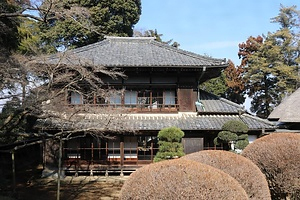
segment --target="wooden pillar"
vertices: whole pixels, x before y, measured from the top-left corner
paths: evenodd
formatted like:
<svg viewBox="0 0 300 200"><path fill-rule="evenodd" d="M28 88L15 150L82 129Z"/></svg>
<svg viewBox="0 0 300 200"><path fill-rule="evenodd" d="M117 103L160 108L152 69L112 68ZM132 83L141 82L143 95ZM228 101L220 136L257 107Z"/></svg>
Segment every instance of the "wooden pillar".
<svg viewBox="0 0 300 200"><path fill-rule="evenodd" d="M94 153L93 155L94 151L94 145L92 141L91 146L91 162L93 165L94 157Z"/></svg>
<svg viewBox="0 0 300 200"><path fill-rule="evenodd" d="M93 104L96 105L97 103L96 97L97 99L96 93L94 93L93 96Z"/></svg>
<svg viewBox="0 0 300 200"><path fill-rule="evenodd" d="M120 142L120 159L121 169L123 167L124 163L124 142Z"/></svg>
<svg viewBox="0 0 300 200"><path fill-rule="evenodd" d="M120 157L121 161L120 159L121 163L121 169L120 176L123 177L124 176L123 172L124 158L124 142L120 142Z"/></svg>
<svg viewBox="0 0 300 200"><path fill-rule="evenodd" d="M12 165L12 179L13 189L13 193L17 192L16 191L16 178L15 163L15 151L13 151L15 150L11 151Z"/></svg>
<svg viewBox="0 0 300 200"><path fill-rule="evenodd" d="M106 140L106 148L105 146L106 154L106 158L108 158L108 142Z"/></svg>
<svg viewBox="0 0 300 200"><path fill-rule="evenodd" d="M154 157L153 152L153 142L151 142L151 160L153 163L153 155Z"/></svg>
<svg viewBox="0 0 300 200"><path fill-rule="evenodd" d="M150 108L152 111L152 91L150 91L150 97L149 102Z"/></svg>
<svg viewBox="0 0 300 200"><path fill-rule="evenodd" d="M62 135L59 139L59 153L58 168L58 172L57 187L57 200L60 200L60 182L61 176L62 158Z"/></svg>

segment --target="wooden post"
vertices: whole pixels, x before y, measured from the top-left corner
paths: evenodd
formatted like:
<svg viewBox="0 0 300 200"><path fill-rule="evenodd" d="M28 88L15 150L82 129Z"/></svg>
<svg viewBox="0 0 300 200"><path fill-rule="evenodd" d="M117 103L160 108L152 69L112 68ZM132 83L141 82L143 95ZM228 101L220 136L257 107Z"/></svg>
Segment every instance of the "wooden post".
<svg viewBox="0 0 300 200"><path fill-rule="evenodd" d="M62 153L62 136L60 136L59 141L59 153L58 168L58 172L57 187L57 200L60 200L60 183L61 173L61 169Z"/></svg>
<svg viewBox="0 0 300 200"><path fill-rule="evenodd" d="M151 142L151 160L153 163L153 142Z"/></svg>
<svg viewBox="0 0 300 200"><path fill-rule="evenodd" d="M124 154L124 142L120 142L120 160L121 164L120 162L121 166L121 170L120 175L122 178L124 176L123 172L124 158L125 157Z"/></svg>
<svg viewBox="0 0 300 200"><path fill-rule="evenodd" d="M108 157L108 142L106 140L106 148L105 146L106 153L106 157Z"/></svg>
<svg viewBox="0 0 300 200"><path fill-rule="evenodd" d="M120 142L120 159L121 167L123 167L124 163L124 142Z"/></svg>
<svg viewBox="0 0 300 200"><path fill-rule="evenodd" d="M93 163L94 159L94 145L92 141L91 146L91 162L93 165L94 161Z"/></svg>
<svg viewBox="0 0 300 200"><path fill-rule="evenodd" d="M12 152L11 150L12 165L12 179L13 189L13 193L17 192L16 191L16 179L15 164L15 154L14 149Z"/></svg>

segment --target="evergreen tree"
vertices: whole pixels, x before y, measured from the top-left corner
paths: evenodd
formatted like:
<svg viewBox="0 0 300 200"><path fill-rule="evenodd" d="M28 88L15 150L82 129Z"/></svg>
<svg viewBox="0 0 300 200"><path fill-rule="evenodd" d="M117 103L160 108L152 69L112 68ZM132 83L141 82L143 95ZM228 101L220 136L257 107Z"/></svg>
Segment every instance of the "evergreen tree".
<svg viewBox="0 0 300 200"><path fill-rule="evenodd" d="M260 117L267 118L274 107L278 105L284 96L296 90L299 77L298 74L299 52L299 12L297 11L295 6L287 7L282 6L279 15L273 19L273 23L279 23L281 27L279 30L273 33L269 33L264 38L260 37L255 38L251 36L248 40L251 44L241 51L243 54L239 53L242 58L242 63L244 70L244 77L246 84L246 93L252 100L250 110Z"/></svg>
<svg viewBox="0 0 300 200"><path fill-rule="evenodd" d="M42 40L46 46L52 46L56 48L74 48L79 47L96 42L103 39L105 35L126 36L133 36L133 26L138 22L141 11L141 0L104 0L100 1L92 0L55 0L53 9L50 7L53 6L53 2L45 1L41 6L45 11L41 14L47 20L46 23L41 23L40 27L42 31Z"/></svg>
<svg viewBox="0 0 300 200"><path fill-rule="evenodd" d="M245 88L244 87L245 85L242 76L243 69L240 67L235 67L233 62L229 59L229 66L223 71L219 77L211 79L205 82L200 85L200 88L206 91L225 98L236 103L240 104L244 103L245 99L244 94L243 92Z"/></svg>
<svg viewBox="0 0 300 200"><path fill-rule="evenodd" d="M19 39L18 34L18 30L17 30L19 23L19 19L17 18L11 18L3 15L3 16L0 15L0 50L1 56L4 52L1 51L10 51L16 49L18 45ZM15 5L5 0L0 1L0 14L2 14L16 12L18 11L18 6Z"/></svg>
<svg viewBox="0 0 300 200"><path fill-rule="evenodd" d="M181 145L181 140L184 135L184 132L180 129L176 127L168 127L170 128L165 128L160 131L159 130L158 137L159 141L158 142L159 146L159 150L156 155L154 159L155 163L156 162L163 160L170 159L183 156L184 155L183 148L182 143Z"/></svg>
<svg viewBox="0 0 300 200"><path fill-rule="evenodd" d="M41 43L40 30L37 21L29 19L24 19L20 25L18 29L20 39L20 43L17 50L18 53L24 55L39 55L37 54L41 53ZM55 51L53 48L52 51Z"/></svg>
<svg viewBox="0 0 300 200"><path fill-rule="evenodd" d="M155 39L156 41L164 43L172 46L177 48L181 45L179 43L175 41L173 43L173 39L171 39L167 41L163 41L162 38L163 34L159 34L157 30L156 29L154 30L147 30L143 31L142 29L142 31L134 30L134 36L137 37L155 37Z"/></svg>
<svg viewBox="0 0 300 200"><path fill-rule="evenodd" d="M217 145L224 144L229 146L225 146L225 149L229 148L228 149L233 151L236 149L242 150L243 149L249 144L248 138L248 134L247 133L249 129L247 125L244 123L240 121L234 120L230 120L223 124L222 129L222 131L218 133L217 137L214 140L214 144Z"/></svg>

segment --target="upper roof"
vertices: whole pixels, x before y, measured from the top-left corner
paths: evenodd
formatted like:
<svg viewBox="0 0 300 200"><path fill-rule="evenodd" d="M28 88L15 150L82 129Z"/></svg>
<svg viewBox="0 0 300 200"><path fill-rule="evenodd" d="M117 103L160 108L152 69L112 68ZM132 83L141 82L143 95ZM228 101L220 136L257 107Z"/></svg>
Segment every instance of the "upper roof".
<svg viewBox="0 0 300 200"><path fill-rule="evenodd" d="M57 64L58 62L65 64L91 65L110 67L190 67L194 68L213 67L219 67L224 68L228 65L225 59L217 59L206 56L204 56L187 51L185 51L157 41L152 37L106 37L106 39L102 41L82 47L53 55L46 59L47 64ZM61 59L62 55L67 56Z"/></svg>
<svg viewBox="0 0 300 200"><path fill-rule="evenodd" d="M297 90L285 99L284 98L283 102L276 107L275 108L271 113L268 118L270 120L275 120L281 122L296 123L300 122L300 113L298 109L300 106L300 88L297 89Z"/></svg>

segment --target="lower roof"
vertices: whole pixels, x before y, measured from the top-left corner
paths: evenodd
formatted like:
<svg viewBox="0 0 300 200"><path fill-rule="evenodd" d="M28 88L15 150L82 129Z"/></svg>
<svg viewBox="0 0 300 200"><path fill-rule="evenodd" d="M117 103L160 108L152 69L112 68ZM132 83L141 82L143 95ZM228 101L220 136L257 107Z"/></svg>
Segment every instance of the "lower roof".
<svg viewBox="0 0 300 200"><path fill-rule="evenodd" d="M220 115L199 115L195 112L190 112L184 113L169 114L126 114L118 115L96 114L78 114L75 121L64 121L53 118L41 119L38 120L35 126L36 129L51 130L74 130L95 129L105 131L118 131L122 132L139 131L158 131L164 128L174 126L184 130L200 131L204 130L221 131L224 123L230 120L236 120L244 122L249 127L249 131L258 131L260 130L271 131L275 130L276 126L268 121L245 113L240 115L236 114Z"/></svg>

